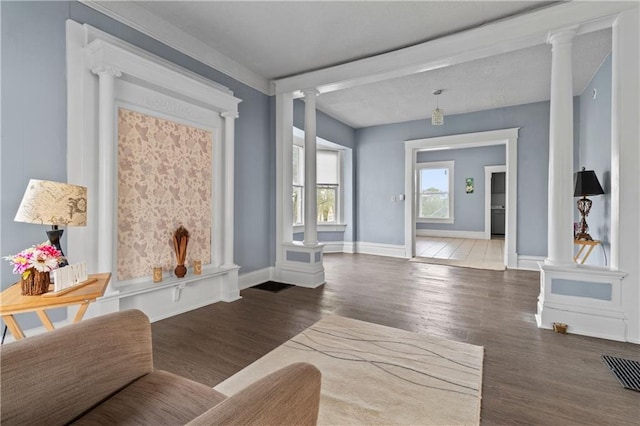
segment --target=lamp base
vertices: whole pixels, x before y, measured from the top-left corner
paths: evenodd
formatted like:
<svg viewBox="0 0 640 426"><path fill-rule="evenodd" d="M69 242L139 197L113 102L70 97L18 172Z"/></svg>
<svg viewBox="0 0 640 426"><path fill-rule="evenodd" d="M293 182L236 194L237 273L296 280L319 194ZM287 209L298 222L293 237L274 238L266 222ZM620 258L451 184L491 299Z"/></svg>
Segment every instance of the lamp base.
<svg viewBox="0 0 640 426"><path fill-rule="evenodd" d="M581 218L579 226L578 231L574 238L577 240L593 240L589 233L587 232L589 228L587 224L586 219L590 211L592 204L591 200L583 196L583 198L578 200L577 205L579 211L581 215Z"/></svg>
<svg viewBox="0 0 640 426"><path fill-rule="evenodd" d="M60 242L61 237L64 231L63 229L57 229L57 227L53 227L55 228L46 232L49 239L49 242L59 250L63 257L63 258L59 264L60 269L61 268L68 265L66 258L64 258L64 254L61 247Z"/></svg>

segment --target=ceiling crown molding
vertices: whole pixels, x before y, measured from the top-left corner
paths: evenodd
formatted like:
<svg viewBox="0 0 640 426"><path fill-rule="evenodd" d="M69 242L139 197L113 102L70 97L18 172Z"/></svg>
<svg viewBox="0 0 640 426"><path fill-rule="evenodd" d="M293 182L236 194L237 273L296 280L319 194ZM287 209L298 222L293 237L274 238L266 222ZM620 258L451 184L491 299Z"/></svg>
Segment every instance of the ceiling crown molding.
<svg viewBox="0 0 640 426"><path fill-rule="evenodd" d="M273 95L272 85L270 81L241 64L226 56L163 19L151 13L145 9L131 2L111 1L80 0L81 3L142 33L229 76L242 83L267 95Z"/></svg>

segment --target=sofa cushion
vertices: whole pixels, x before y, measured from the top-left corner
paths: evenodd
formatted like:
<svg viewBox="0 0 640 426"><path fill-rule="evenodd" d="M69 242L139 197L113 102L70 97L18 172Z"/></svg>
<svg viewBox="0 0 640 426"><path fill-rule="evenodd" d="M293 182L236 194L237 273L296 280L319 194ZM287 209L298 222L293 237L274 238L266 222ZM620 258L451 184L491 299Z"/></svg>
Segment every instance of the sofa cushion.
<svg viewBox="0 0 640 426"><path fill-rule="evenodd" d="M165 371L157 370L140 378L78 419L73 424L81 425L183 425L227 398L224 395L204 385Z"/></svg>

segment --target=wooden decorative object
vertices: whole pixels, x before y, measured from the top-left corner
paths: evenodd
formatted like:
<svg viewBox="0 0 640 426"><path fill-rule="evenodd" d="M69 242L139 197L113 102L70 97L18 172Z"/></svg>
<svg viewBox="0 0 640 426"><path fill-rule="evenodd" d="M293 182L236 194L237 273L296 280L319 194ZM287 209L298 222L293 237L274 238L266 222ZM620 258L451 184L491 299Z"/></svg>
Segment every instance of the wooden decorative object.
<svg viewBox="0 0 640 426"><path fill-rule="evenodd" d="M567 332L568 326L567 324L554 322L553 325L553 330L558 333L562 334L566 334Z"/></svg>
<svg viewBox="0 0 640 426"><path fill-rule="evenodd" d="M162 267L154 267L153 270L153 281L154 283L161 282L163 278L163 274Z"/></svg>
<svg viewBox="0 0 640 426"><path fill-rule="evenodd" d="M174 271L175 275L179 278L185 277L187 270L185 264L187 250L187 246L189 239L189 232L181 225L175 232L173 238L174 250L176 255L177 265Z"/></svg>
<svg viewBox="0 0 640 426"><path fill-rule="evenodd" d="M22 295L29 295L31 296L44 294L48 291L50 283L50 272L41 272L36 270L32 268L26 278L21 278L21 283Z"/></svg>

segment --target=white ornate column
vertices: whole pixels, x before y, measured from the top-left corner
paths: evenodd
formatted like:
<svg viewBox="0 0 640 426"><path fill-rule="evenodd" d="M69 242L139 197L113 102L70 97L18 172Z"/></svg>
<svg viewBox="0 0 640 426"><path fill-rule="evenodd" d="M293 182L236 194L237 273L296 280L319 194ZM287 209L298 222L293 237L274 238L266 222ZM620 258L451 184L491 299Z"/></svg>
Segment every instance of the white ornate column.
<svg viewBox="0 0 640 426"><path fill-rule="evenodd" d="M223 256L223 267L230 267L235 266L234 259L234 160L234 136L235 120L239 115L235 112L225 112L220 115L224 118L224 163L225 171L224 194L224 214L223 227L224 231Z"/></svg>
<svg viewBox="0 0 640 426"><path fill-rule="evenodd" d="M573 237L573 104L572 69L572 41L576 32L576 26L549 34L548 41L552 46L551 92L550 101L550 125L548 191L548 253L545 263L551 265L558 265L574 266L573 253L574 248Z"/></svg>
<svg viewBox="0 0 640 426"><path fill-rule="evenodd" d="M121 71L113 67L101 65L92 69L93 73L98 75L99 79L98 144L98 205L94 207L98 210L98 270L102 272L115 272L113 257L114 220L114 170L116 161L114 147L115 98L114 93L115 79L122 75Z"/></svg>
<svg viewBox="0 0 640 426"><path fill-rule="evenodd" d="M305 202L304 221L304 244L308 246L314 246L318 244L317 233L317 184L316 161L316 99L318 92L314 89L308 89L303 91L305 100L305 118L304 122L305 140L305 145L304 149L305 157L305 184L304 188L305 194L304 198Z"/></svg>

